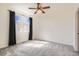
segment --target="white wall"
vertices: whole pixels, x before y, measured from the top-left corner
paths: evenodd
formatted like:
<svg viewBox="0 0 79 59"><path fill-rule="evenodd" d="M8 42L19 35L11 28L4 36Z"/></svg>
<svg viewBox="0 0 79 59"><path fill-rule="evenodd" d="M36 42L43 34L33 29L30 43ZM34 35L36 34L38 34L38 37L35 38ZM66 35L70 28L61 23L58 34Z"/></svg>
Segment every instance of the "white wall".
<svg viewBox="0 0 79 59"><path fill-rule="evenodd" d="M8 6L7 8L4 8L5 5L2 6L2 4L0 4L0 48L5 47L9 44L7 44L8 42L8 34L9 30L8 32L9 28L9 25L8 27L9 23L9 19L8 21L9 17L8 18L9 15L7 11Z"/></svg>
<svg viewBox="0 0 79 59"><path fill-rule="evenodd" d="M33 18L33 39L38 39L51 41L59 43L61 43L74 46L75 49L76 47L75 37L76 39L75 34L76 36L75 27L75 14L78 7L78 5L74 4L43 4L45 5L49 5L52 7L49 9L45 10L46 12L46 14L38 13L39 14L34 14L32 13L36 10L29 10L28 7L32 7L34 6L35 8L35 4L0 4L0 48L8 46L8 30L9 26L7 25L9 25L8 12L7 10L9 9L14 10L17 12L23 13L24 14L28 16L32 16Z"/></svg>
<svg viewBox="0 0 79 59"><path fill-rule="evenodd" d="M74 27L74 17L75 19L74 12L74 6L76 5L72 4L47 4L51 6L51 8L47 10L46 9L46 14L41 14L41 13L36 15L35 17L34 15L34 20L35 20L34 24L36 24L33 26L37 26L35 28L34 34L36 31L36 35L35 38L38 39L51 41L59 43L61 43L69 45L73 45L74 35L75 32Z"/></svg>
<svg viewBox="0 0 79 59"><path fill-rule="evenodd" d="M27 16L30 15L30 11L27 12L27 7L26 4L0 4L0 48L7 47L8 46L8 40L9 40L9 11L8 10L12 10L20 14L23 14ZM23 36L20 36L18 38L21 38L16 40L18 44L19 42L22 42L25 41L25 39L22 38L25 38L24 36L25 36L25 33L24 32L22 33L23 34ZM28 39L28 32L26 33L26 41ZM27 4L28 6L29 4ZM26 9L25 6L26 6ZM28 30L28 29L27 29ZM20 35L20 34L19 35ZM22 40L21 40L22 39Z"/></svg>

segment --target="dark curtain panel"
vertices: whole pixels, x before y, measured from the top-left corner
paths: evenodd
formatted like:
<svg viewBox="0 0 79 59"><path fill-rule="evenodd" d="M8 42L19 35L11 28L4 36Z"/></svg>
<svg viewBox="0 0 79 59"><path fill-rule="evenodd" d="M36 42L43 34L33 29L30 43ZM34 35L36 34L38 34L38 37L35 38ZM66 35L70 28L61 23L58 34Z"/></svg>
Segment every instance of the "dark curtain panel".
<svg viewBox="0 0 79 59"><path fill-rule="evenodd" d="M29 40L32 40L32 25L33 21L32 23L32 17L29 18L30 22L30 29L29 36Z"/></svg>
<svg viewBox="0 0 79 59"><path fill-rule="evenodd" d="M16 34L15 21L15 12L11 11L9 11L10 18L8 19L10 19L9 22L9 46L16 44Z"/></svg>

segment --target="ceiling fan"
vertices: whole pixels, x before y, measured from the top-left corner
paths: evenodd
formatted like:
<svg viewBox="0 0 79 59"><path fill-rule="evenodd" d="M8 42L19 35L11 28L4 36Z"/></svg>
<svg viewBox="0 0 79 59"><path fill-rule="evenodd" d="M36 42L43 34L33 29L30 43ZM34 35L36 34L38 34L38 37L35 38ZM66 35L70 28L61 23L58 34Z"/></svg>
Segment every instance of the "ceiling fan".
<svg viewBox="0 0 79 59"><path fill-rule="evenodd" d="M37 7L35 8L28 8L31 9L35 9L37 10L33 13L36 14L39 10L43 13L44 13L46 12L42 9L47 9L51 7L49 6L42 7L41 3L37 3Z"/></svg>

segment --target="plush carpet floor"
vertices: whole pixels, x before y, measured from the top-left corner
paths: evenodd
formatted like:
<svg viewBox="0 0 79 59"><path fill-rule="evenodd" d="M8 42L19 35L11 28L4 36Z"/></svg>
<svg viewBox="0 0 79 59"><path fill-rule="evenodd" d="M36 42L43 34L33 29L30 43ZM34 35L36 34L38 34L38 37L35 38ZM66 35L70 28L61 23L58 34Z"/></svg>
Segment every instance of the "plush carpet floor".
<svg viewBox="0 0 79 59"><path fill-rule="evenodd" d="M33 41L23 42L25 43L15 45L7 48L3 49L0 50L0 55L3 56L78 56L79 54L73 50L72 46L69 46L56 43L44 41L38 40L31 40Z"/></svg>

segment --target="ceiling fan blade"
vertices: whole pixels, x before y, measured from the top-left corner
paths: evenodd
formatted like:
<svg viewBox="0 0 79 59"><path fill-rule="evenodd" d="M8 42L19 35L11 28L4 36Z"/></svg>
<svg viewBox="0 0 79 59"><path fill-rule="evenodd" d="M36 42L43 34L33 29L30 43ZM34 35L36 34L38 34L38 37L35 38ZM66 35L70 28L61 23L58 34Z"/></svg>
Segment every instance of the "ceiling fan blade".
<svg viewBox="0 0 79 59"><path fill-rule="evenodd" d="M39 9L43 12L41 13L46 13L41 9Z"/></svg>
<svg viewBox="0 0 79 59"><path fill-rule="evenodd" d="M36 14L38 10L37 10L33 13Z"/></svg>
<svg viewBox="0 0 79 59"><path fill-rule="evenodd" d="M38 9L36 8L28 8L31 9Z"/></svg>
<svg viewBox="0 0 79 59"><path fill-rule="evenodd" d="M43 10L42 13L45 13Z"/></svg>
<svg viewBox="0 0 79 59"><path fill-rule="evenodd" d="M36 14L38 12L36 11L33 13Z"/></svg>
<svg viewBox="0 0 79 59"><path fill-rule="evenodd" d="M40 4L41 3L37 3L37 8L39 8Z"/></svg>
<svg viewBox="0 0 79 59"><path fill-rule="evenodd" d="M45 6L47 7L43 7L43 9L47 9L51 7L49 6Z"/></svg>

